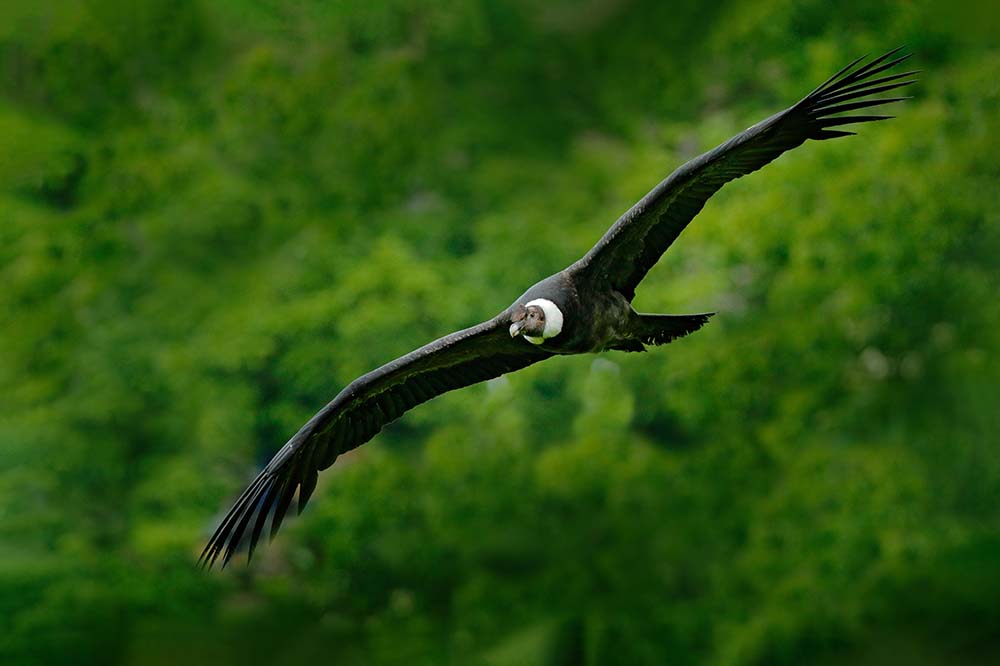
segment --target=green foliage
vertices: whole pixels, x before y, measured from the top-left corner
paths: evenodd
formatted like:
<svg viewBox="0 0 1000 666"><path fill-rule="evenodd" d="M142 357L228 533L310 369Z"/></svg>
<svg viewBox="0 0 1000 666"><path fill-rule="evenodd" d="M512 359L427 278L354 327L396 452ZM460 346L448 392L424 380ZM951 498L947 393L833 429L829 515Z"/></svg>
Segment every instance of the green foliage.
<svg viewBox="0 0 1000 666"><path fill-rule="evenodd" d="M989 663L998 650L1000 535L998 219L1000 53L979 9L927 2L679 2L214 2L89 0L85 2L5 3L0 16L0 513L0 659L6 663L343 663L608 664ZM323 474L312 505L249 567L205 575L193 568L198 549L235 493L301 423L354 377L435 337L492 316L531 283L574 260L669 169L793 101L857 54L908 43L925 74L897 118L847 140L810 144L719 193L641 286L637 309L656 312L719 311L704 331L650 354L559 359L439 399L413 412Z"/></svg>

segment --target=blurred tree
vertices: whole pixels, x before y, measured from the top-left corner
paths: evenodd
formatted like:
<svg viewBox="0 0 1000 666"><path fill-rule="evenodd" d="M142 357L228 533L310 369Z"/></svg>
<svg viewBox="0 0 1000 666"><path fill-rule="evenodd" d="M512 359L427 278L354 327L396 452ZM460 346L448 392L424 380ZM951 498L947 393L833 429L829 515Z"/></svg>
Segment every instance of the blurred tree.
<svg viewBox="0 0 1000 666"><path fill-rule="evenodd" d="M988 16L973 3L763 1L751 3L572 2L188 2L5 2L0 12L0 544L0 661L5 664L146 664L262 662L568 664L994 663L998 652L1000 527L998 221L1000 55ZM637 306L648 311L719 310L705 331L652 354L563 359L445 397L407 416L324 475L313 507L250 567L206 577L192 566L199 547L233 493L307 417L355 376L447 331L491 316L523 288L581 255L620 213L676 165L789 103L857 54L908 43L925 74L899 118L848 140L810 146L721 191L643 285Z"/></svg>

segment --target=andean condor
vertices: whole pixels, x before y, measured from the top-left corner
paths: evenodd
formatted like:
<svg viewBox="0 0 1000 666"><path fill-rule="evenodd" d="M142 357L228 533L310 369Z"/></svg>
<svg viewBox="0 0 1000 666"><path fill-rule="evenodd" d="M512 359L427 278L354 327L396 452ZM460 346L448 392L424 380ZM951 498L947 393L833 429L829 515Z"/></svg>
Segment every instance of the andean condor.
<svg viewBox="0 0 1000 666"><path fill-rule="evenodd" d="M446 392L512 372L556 355L602 352L606 350L643 351L646 345L662 345L699 329L712 314L671 315L638 313L630 306L638 284L707 201L723 184L757 170L808 139L825 140L854 134L836 127L890 118L882 115L836 115L908 98L864 98L913 83L914 71L878 76L908 58L896 49L861 66L864 56L852 62L793 106L756 124L712 150L682 165L622 215L586 255L561 272L539 281L494 318L432 342L353 381L314 416L282 447L238 498L204 548L199 561L210 567L221 554L224 566L247 537L250 557L270 517L270 536L276 533L297 490L300 512L316 486L318 472L329 467L339 455L362 444L408 410Z"/></svg>

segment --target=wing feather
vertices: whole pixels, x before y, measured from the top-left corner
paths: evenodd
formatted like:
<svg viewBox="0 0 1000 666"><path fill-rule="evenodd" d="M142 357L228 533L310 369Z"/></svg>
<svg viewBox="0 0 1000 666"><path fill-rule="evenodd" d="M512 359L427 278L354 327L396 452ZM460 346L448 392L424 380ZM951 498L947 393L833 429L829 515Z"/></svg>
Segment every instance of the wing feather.
<svg viewBox="0 0 1000 666"><path fill-rule="evenodd" d="M831 128L847 125L885 120L892 116L874 115L840 116L836 114L902 101L908 97L865 98L912 84L914 71L875 77L910 58L910 54L898 55L900 47L864 64L865 57L854 60L793 106L756 124L712 150L682 165L625 213L587 254L573 266L573 270L588 274L597 286L610 287L632 300L637 285L714 193L728 182L762 168L785 152L802 144L808 139L821 140L850 136L855 132Z"/></svg>
<svg viewBox="0 0 1000 666"><path fill-rule="evenodd" d="M387 424L414 407L446 392L520 369L552 355L509 334L510 314L508 310L491 320L437 340L354 381L302 427L276 454L238 498L210 539L198 560L205 566L211 567L221 555L223 567L246 541L250 558L269 519L271 538L277 533L293 499L297 494L299 513L305 507L316 486L319 472L329 467L338 456L368 441Z"/></svg>

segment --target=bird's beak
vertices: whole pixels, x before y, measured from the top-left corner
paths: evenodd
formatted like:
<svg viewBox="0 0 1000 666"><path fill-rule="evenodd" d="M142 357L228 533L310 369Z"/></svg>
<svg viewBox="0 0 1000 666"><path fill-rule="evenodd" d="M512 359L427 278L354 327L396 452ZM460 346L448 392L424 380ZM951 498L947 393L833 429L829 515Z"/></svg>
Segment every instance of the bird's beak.
<svg viewBox="0 0 1000 666"><path fill-rule="evenodd" d="M525 324L523 320L512 323L509 328L510 337L515 337L521 334L521 332Z"/></svg>

